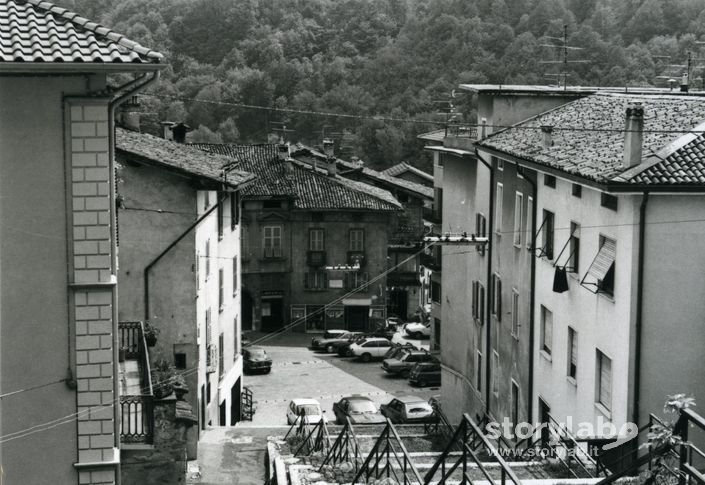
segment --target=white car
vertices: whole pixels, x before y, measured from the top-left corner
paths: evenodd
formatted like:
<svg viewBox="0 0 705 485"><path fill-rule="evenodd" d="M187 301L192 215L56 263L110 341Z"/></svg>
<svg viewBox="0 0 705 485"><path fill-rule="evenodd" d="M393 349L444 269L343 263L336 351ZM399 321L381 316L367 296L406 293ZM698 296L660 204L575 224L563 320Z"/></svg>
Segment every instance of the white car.
<svg viewBox="0 0 705 485"><path fill-rule="evenodd" d="M430 337L431 333L431 328L430 323L426 324L417 322L411 322L404 325L404 330L406 334L413 338L421 339Z"/></svg>
<svg viewBox="0 0 705 485"><path fill-rule="evenodd" d="M371 338L367 338L361 342L355 343L350 346L350 351L352 355L359 358L364 362L368 362L374 358L383 358L384 356L391 346L390 341L385 338L377 337L373 337Z"/></svg>
<svg viewBox="0 0 705 485"><path fill-rule="evenodd" d="M300 421L302 412L307 423L312 424L317 424L321 419L327 423L327 420L321 409L320 404L317 400L313 399L301 398L303 399L295 399L291 401L287 409L287 423L291 425Z"/></svg>

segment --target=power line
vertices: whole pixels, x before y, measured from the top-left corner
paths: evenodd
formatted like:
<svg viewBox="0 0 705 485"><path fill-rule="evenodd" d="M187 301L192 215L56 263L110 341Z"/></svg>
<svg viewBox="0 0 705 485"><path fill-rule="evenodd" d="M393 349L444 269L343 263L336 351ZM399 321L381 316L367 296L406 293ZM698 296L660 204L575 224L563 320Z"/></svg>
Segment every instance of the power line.
<svg viewBox="0 0 705 485"><path fill-rule="evenodd" d="M207 100L150 93L144 93L140 95L176 100L241 108L317 116L326 117L334 117L359 120L371 120L430 125L446 125L446 121L426 120L421 120L410 118L400 118L378 115L358 115L310 110L302 110L290 108L280 108L249 104ZM580 127L552 125L553 129L557 131L617 133L637 132L637 130L628 130L617 128L589 127ZM465 122L457 124L467 127L501 129L541 130L543 126L519 125L483 124L478 123ZM638 132L645 133L680 134L704 134L705 130L679 129L652 129L644 128Z"/></svg>

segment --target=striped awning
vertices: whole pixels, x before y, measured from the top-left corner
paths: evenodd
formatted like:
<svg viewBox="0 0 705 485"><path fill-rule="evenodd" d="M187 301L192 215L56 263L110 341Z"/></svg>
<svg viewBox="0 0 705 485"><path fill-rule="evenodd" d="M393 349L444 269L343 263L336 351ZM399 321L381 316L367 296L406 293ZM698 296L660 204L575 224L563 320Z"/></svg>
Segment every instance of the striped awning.
<svg viewBox="0 0 705 485"><path fill-rule="evenodd" d="M612 240L606 239L605 240L598 253L588 270L588 274L598 280L603 280L614 263L616 256L616 242Z"/></svg>

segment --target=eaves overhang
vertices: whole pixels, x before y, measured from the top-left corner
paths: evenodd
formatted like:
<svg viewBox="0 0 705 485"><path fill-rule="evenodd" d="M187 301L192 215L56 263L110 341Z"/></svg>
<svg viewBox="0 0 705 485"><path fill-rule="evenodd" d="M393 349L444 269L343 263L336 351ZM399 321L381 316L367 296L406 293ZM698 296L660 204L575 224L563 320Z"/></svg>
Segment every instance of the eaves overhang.
<svg viewBox="0 0 705 485"><path fill-rule="evenodd" d="M161 70L165 68L168 64L156 63L79 63L33 62L0 62L0 75L8 74L17 75L48 74L91 74L113 72L152 72Z"/></svg>

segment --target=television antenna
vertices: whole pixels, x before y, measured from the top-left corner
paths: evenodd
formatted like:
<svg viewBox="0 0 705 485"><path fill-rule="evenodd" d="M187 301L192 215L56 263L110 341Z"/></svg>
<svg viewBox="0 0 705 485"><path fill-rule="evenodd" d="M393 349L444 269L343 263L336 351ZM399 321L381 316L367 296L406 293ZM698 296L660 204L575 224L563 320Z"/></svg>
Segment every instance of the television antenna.
<svg viewBox="0 0 705 485"><path fill-rule="evenodd" d="M275 133L279 135L280 143L284 143L287 137L287 133L293 133L296 131L292 129L287 129L285 122L281 121L269 121L269 125L274 125L274 127L270 127L270 131Z"/></svg>
<svg viewBox="0 0 705 485"><path fill-rule="evenodd" d="M563 37L557 37L547 36L545 37L558 43L554 44L540 44L541 47L560 49L562 52L562 60L546 61L539 61L539 64L552 65L561 65L563 70L557 73L548 74L548 76L554 76L558 77L560 86L562 81L562 85L565 91L567 88L567 78L570 74L568 71L568 64L585 64L591 62L590 60L569 59L569 51L575 51L586 50L582 47L572 46L568 45L568 27L565 23L563 30Z"/></svg>

